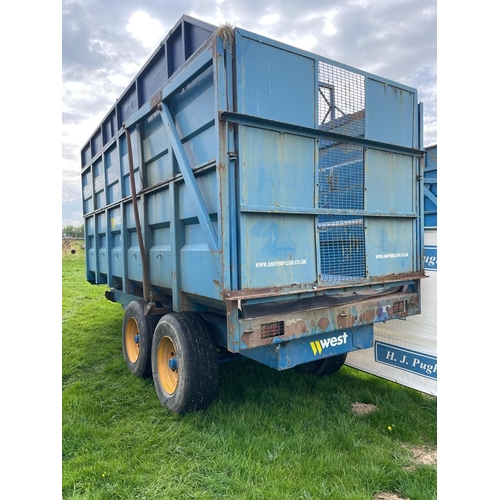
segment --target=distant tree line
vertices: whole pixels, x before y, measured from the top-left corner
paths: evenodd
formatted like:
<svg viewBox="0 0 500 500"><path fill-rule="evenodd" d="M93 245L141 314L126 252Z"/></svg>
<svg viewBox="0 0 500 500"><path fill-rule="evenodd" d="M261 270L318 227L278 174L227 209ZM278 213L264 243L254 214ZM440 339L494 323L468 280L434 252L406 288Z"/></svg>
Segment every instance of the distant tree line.
<svg viewBox="0 0 500 500"><path fill-rule="evenodd" d="M84 228L83 224L79 226L68 225L62 228L62 236L65 237L72 237L83 238L84 236Z"/></svg>

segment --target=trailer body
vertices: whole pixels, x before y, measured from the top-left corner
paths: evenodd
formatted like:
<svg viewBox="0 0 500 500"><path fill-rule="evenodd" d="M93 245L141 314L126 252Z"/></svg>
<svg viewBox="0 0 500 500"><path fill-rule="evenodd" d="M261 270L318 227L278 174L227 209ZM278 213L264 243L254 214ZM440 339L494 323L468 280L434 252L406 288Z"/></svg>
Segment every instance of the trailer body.
<svg viewBox="0 0 500 500"><path fill-rule="evenodd" d="M174 313L193 312L207 325L211 340L220 351L242 355L282 371L373 346L373 324L420 314L420 281L423 276L423 195L422 106L414 89L238 28L215 27L184 15L117 101L81 151L86 263L86 278L91 284L107 285L106 297L127 307L140 299L146 316L160 317Z"/></svg>

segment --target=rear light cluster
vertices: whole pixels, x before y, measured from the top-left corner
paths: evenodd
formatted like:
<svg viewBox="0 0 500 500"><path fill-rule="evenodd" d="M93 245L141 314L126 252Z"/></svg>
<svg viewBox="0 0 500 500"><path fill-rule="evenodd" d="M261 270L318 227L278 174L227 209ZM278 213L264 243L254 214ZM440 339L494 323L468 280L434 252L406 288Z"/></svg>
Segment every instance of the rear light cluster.
<svg viewBox="0 0 500 500"><path fill-rule="evenodd" d="M271 338L279 336L284 335L284 321L276 322L261 325L261 339Z"/></svg>
<svg viewBox="0 0 500 500"><path fill-rule="evenodd" d="M395 313L401 313L406 311L406 301L400 301L398 302L394 302L392 308L393 315Z"/></svg>

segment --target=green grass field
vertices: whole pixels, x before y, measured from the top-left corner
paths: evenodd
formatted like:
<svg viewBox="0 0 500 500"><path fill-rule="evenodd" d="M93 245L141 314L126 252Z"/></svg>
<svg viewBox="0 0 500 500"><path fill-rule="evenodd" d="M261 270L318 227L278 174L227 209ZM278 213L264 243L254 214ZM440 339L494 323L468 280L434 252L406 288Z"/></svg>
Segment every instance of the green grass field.
<svg viewBox="0 0 500 500"><path fill-rule="evenodd" d="M73 243L76 253L63 250L62 273L62 498L67 499L137 500L170 499L284 499L372 500L379 498L407 498L413 500L431 500L437 498L437 468L435 463L425 464L415 459L415 451L435 451L437 439L437 399L345 366L336 374L321 378L291 370L280 373L251 361L222 363L220 367L219 395L207 410L180 416L171 414L158 401L152 380L138 378L129 373L122 356L121 335L123 312L121 306L104 299L105 286L92 286L85 281L84 254L78 243ZM352 411L354 403L375 404L375 410L362 416Z"/></svg>

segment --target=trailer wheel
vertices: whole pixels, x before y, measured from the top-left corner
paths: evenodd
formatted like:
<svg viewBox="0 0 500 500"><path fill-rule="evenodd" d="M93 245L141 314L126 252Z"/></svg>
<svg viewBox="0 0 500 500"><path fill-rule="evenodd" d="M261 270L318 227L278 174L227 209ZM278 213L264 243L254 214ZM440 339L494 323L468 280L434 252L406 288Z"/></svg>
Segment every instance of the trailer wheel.
<svg viewBox="0 0 500 500"><path fill-rule="evenodd" d="M183 312L164 315L157 324L153 337L152 348L152 369L154 383L157 395L162 405L173 413L183 413L202 409L208 407L216 396L218 387L218 370L217 353L204 320L196 313Z"/></svg>
<svg viewBox="0 0 500 500"><path fill-rule="evenodd" d="M122 334L122 344L123 354L127 367L131 373L142 378L146 378L151 376L151 349L153 333L160 316L148 315L144 315L144 305L147 303L143 300L137 300L130 303L126 308L123 321Z"/></svg>
<svg viewBox="0 0 500 500"><path fill-rule="evenodd" d="M314 361L297 366L297 369L317 376L322 376L331 374L337 372L344 364L347 356L347 352L343 354L337 355L322 359Z"/></svg>

